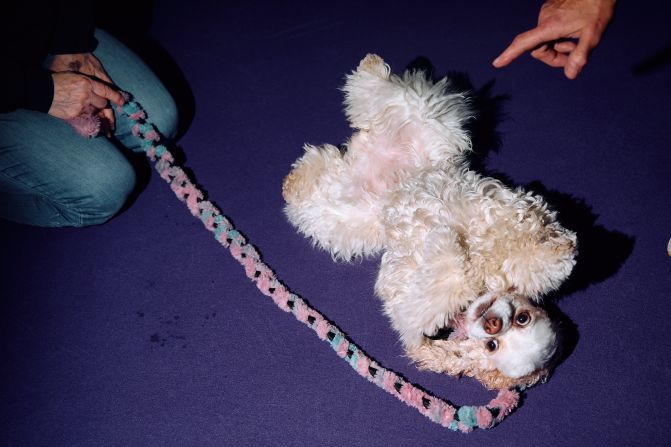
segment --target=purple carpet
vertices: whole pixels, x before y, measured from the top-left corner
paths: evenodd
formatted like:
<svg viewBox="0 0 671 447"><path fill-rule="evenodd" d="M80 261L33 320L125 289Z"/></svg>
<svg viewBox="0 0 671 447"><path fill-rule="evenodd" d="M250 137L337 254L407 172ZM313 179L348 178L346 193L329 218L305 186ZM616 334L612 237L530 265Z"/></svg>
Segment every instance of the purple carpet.
<svg viewBox="0 0 671 447"><path fill-rule="evenodd" d="M472 123L476 166L490 175L543 194L560 213L561 223L577 232L582 249L573 277L552 297L566 332L567 356L547 383L528 390L520 407L498 427L465 435L441 427L360 377L310 330L279 309L246 278L242 269L147 167L144 190L127 210L103 226L81 229L39 229L0 221L1 297L0 446L224 446L581 445L666 445L670 438L671 342L668 303L671 286L671 259L665 251L671 234L671 75L670 5L662 2L619 2L614 22L576 82L526 56L500 71L490 63L515 35L536 23L539 2L423 2L405 7L393 2L161 2L132 14L130 23L110 19L110 28L127 32L124 38L149 60L175 94L183 117L183 131L175 150L209 196L258 249L283 282L318 309L382 364L454 404L484 404L494 396L474 381L417 371L407 360L372 291L379 259L337 264L296 233L282 214L281 182L306 143L342 143L350 132L341 108L344 77L368 51L382 55L396 73L407 67L430 69L436 78L449 74L472 93L479 117ZM151 42L137 40L148 33Z"/></svg>

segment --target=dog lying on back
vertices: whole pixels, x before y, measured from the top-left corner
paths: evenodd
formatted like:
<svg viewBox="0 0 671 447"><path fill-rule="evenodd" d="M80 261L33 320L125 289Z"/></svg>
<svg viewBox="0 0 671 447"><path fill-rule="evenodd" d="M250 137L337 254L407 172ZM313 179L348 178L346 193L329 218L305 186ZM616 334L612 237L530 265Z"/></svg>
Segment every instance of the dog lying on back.
<svg viewBox="0 0 671 447"><path fill-rule="evenodd" d="M348 77L344 87L346 115L355 131L342 152L336 145L307 146L282 185L287 217L298 230L339 260L383 253L375 290L409 357L421 367L450 374L474 376L492 389L522 384L529 386L547 375L558 344L557 330L538 303L544 293L556 289L569 275L575 263L576 235L560 225L541 197L519 189L509 189L496 179L485 177L469 169L466 155L471 149L469 135L463 126L470 117L467 98L461 93L450 92L448 78L434 83L422 72L408 71L401 76L391 75L389 66L377 55L367 55ZM456 330L448 340L437 340L431 337L446 326Z"/></svg>

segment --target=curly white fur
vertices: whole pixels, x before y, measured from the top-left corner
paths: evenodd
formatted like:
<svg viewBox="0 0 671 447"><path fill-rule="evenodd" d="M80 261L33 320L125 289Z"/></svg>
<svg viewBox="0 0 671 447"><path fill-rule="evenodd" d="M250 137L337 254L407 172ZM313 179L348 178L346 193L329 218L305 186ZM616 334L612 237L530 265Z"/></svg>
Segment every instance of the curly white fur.
<svg viewBox="0 0 671 447"><path fill-rule="evenodd" d="M519 189L509 189L496 179L485 177L469 169L466 158L471 142L464 125L471 115L465 94L450 92L448 78L434 83L421 72L409 71L399 77L390 73L390 69L379 56L369 54L347 78L345 86L345 112L355 132L348 142L344 154L335 145L305 146L305 153L294 165L283 186L287 217L298 230L338 260L384 252L375 289L384 304L384 309L410 356L429 343L426 338L448 324L473 301L486 293L512 290L536 300L562 283L574 266L576 235L562 227L541 197ZM528 368L518 366L516 374ZM426 361L426 350L419 360Z"/></svg>

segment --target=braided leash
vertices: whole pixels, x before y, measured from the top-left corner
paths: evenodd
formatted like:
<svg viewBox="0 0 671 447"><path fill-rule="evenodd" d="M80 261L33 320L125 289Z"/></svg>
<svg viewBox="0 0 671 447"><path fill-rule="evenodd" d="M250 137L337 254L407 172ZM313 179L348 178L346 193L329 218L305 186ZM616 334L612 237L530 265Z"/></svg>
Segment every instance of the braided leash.
<svg viewBox="0 0 671 447"><path fill-rule="evenodd" d="M351 341L341 329L327 321L324 316L281 283L269 266L262 261L258 252L216 207L209 201L204 199L204 193L191 182L186 173L176 164L172 155L165 146L159 133L147 117L141 106L127 95L126 105L116 110L131 121L133 135L137 137L148 158L155 162L155 169L167 183L180 201L184 202L193 216L199 218L207 229L213 233L216 240L230 251L231 255L242 265L248 278L252 280L263 294L271 298L280 309L293 314L295 318L309 327L361 376L393 395L436 423L455 431L470 432L475 428L490 428L498 424L517 406L520 396L517 390L500 390L497 396L484 406L455 406L430 394L393 371L386 368L365 354L363 350Z"/></svg>

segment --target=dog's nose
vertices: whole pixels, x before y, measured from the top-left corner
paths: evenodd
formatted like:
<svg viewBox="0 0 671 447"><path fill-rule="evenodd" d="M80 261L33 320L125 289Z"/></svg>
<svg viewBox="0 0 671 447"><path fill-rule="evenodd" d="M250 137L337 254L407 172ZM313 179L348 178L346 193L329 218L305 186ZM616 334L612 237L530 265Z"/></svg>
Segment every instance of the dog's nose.
<svg viewBox="0 0 671 447"><path fill-rule="evenodd" d="M497 317L489 317L485 318L485 322L484 327L485 332L490 335L494 335L500 332L502 328L502 322L501 318Z"/></svg>

